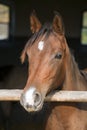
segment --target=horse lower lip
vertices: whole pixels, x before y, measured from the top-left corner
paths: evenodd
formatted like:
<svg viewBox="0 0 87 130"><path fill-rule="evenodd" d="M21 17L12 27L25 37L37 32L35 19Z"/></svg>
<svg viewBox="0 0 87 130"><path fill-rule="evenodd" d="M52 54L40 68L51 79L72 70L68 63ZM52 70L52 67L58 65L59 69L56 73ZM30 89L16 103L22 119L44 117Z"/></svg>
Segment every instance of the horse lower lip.
<svg viewBox="0 0 87 130"><path fill-rule="evenodd" d="M42 103L37 106L32 106L32 108L26 108L24 105L25 110L28 112L36 112L41 110L43 106L43 103Z"/></svg>
<svg viewBox="0 0 87 130"><path fill-rule="evenodd" d="M26 108L24 109L29 112L33 112L36 111L32 108L27 109Z"/></svg>

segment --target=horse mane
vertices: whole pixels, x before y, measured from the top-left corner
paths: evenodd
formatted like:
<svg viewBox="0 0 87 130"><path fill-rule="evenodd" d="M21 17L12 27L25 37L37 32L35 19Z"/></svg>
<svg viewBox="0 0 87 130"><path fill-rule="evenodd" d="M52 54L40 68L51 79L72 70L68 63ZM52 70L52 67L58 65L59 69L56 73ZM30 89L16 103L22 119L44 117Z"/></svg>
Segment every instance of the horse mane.
<svg viewBox="0 0 87 130"><path fill-rule="evenodd" d="M75 89L79 90L83 90L87 89L85 88L87 80L87 75L86 71L84 71L80 70L78 65L75 59L75 58L72 53L70 49L67 45L67 42L66 45L67 46L66 49L67 59L66 64L67 62L66 67L67 67L66 72L67 72L66 76L67 80L66 79L67 82L64 88L66 88L68 91L69 87L68 89L69 83L70 83L72 87L71 86L72 90L77 90Z"/></svg>
<svg viewBox="0 0 87 130"><path fill-rule="evenodd" d="M30 38L26 44L21 56L21 62L23 63L25 60L26 54L28 47L32 46L35 42L37 40L38 40L39 37L45 35L44 39L45 38L48 37L50 34L51 33L53 32L52 25L52 24L48 22L49 23L45 23L38 32L34 33Z"/></svg>
<svg viewBox="0 0 87 130"><path fill-rule="evenodd" d="M28 45L33 45L33 44L38 38L39 37L44 35L45 33L46 35L46 37L53 31L51 23L47 22L49 23L45 23L38 32L34 33L33 36L32 35L27 44Z"/></svg>

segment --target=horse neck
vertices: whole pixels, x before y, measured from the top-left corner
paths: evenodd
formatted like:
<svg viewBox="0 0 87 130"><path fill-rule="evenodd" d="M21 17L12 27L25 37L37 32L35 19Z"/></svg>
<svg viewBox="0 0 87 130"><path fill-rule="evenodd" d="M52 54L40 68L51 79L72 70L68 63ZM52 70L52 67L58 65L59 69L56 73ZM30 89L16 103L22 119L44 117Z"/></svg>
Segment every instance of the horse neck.
<svg viewBox="0 0 87 130"><path fill-rule="evenodd" d="M66 67L65 75L65 79L63 85L63 89L66 90L84 90L87 88L85 87L87 83L86 79L85 81L83 77L81 74L77 64L76 63L74 58L71 54L69 48L68 51L66 62L65 69Z"/></svg>

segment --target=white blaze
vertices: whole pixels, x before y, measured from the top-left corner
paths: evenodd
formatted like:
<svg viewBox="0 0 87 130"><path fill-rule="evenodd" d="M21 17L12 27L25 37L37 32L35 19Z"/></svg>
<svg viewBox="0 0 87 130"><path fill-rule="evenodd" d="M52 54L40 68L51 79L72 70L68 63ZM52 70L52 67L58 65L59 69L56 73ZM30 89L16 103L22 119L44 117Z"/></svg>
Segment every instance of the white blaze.
<svg viewBox="0 0 87 130"><path fill-rule="evenodd" d="M38 48L41 52L43 50L44 46L44 41L40 41L38 44Z"/></svg>
<svg viewBox="0 0 87 130"><path fill-rule="evenodd" d="M25 99L26 103L28 103L30 105L34 105L34 93L36 89L34 87L30 87L32 88L29 88L28 92L27 90L25 94Z"/></svg>

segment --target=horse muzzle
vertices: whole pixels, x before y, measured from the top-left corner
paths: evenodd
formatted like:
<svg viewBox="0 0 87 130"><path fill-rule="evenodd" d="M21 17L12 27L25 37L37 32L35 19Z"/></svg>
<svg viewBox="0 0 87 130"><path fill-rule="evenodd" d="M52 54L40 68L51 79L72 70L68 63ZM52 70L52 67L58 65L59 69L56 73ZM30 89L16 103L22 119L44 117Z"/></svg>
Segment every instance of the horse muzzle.
<svg viewBox="0 0 87 130"><path fill-rule="evenodd" d="M35 87L30 87L27 91L23 92L20 99L20 104L24 107L26 111L31 112L33 112L41 110L43 105L43 102L41 93L38 92Z"/></svg>

